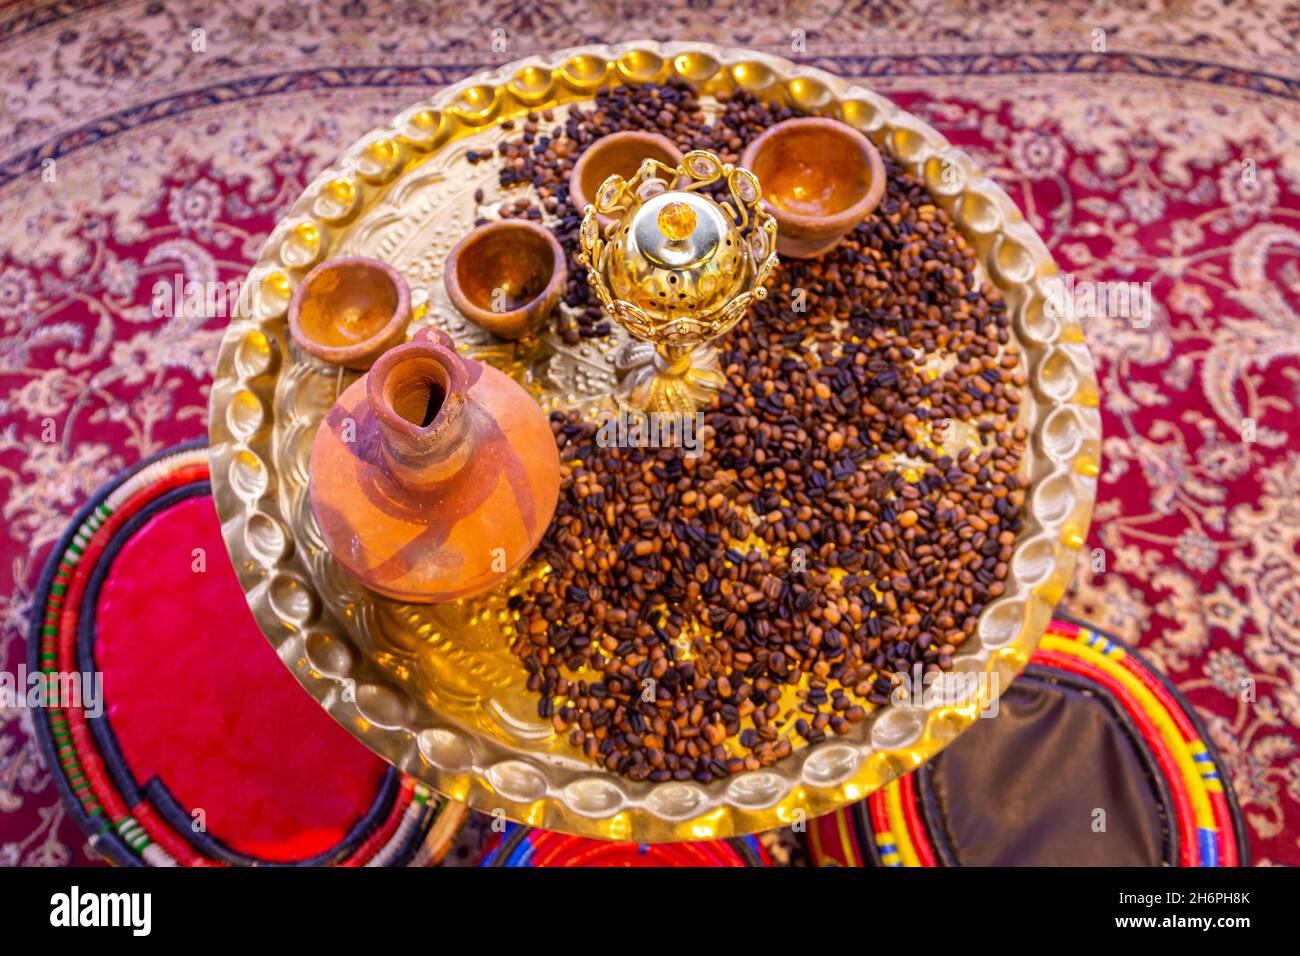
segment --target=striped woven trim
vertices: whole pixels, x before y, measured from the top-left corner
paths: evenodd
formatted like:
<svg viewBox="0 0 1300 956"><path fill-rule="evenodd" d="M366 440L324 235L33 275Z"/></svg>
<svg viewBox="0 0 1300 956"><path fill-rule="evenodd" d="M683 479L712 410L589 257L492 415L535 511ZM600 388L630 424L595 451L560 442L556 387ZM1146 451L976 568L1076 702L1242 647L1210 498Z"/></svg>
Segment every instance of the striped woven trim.
<svg viewBox="0 0 1300 956"><path fill-rule="evenodd" d="M62 638L76 630L65 626L78 615L78 608L67 606L68 590L75 577L83 573L82 558L123 506L169 475L206 471L207 451L199 447L159 458L125 479L90 511L73 534L56 566L42 622L38 666L49 675L80 670L71 647L64 646ZM104 768L84 729L84 715L59 706L46 709L49 730L58 765L87 817L95 821L91 836L104 842L116 834L126 850L157 865L175 865L175 858L151 839L147 830L125 811L123 803L105 779Z"/></svg>
<svg viewBox="0 0 1300 956"><path fill-rule="evenodd" d="M1179 832L1179 866L1237 866L1242 860L1235 811L1224 788L1217 762L1180 697L1134 653L1113 638L1076 623L1053 621L1031 663L1067 672L1105 687L1130 717L1146 743L1158 757L1172 795ZM872 793L864 802L811 822L809 841L812 858L817 865L939 866L935 844L926 827L915 789L915 774L909 774Z"/></svg>
<svg viewBox="0 0 1300 956"><path fill-rule="evenodd" d="M1191 830L1186 866L1237 865L1236 837L1215 764L1204 741L1199 737L1179 700L1138 658L1113 641L1086 628L1063 623L1055 623L1040 645L1045 654L1058 653L1073 657L1113 677L1126 691L1121 699L1132 715L1144 714L1174 758L1178 769L1169 782L1171 789L1182 790L1190 804L1191 817L1182 821L1185 832Z"/></svg>
<svg viewBox="0 0 1300 956"><path fill-rule="evenodd" d="M48 755L61 774L65 799L73 799L81 812L73 814L87 831L93 845L112 861L124 865L172 866L225 864L232 861L213 858L194 845L185 828L177 829L146 799L124 765L99 750L85 716L78 708L48 707L36 718L43 721ZM207 480L207 452L205 447L188 447L160 456L129 473L83 513L77 526L66 536L62 553L47 564L48 586L44 606L39 615L39 632L29 646L37 668L48 674L83 670L76 640L81 609L78 605L98 558L129 520L169 493ZM444 853L467 814L463 808L454 807L403 774L389 810L374 821L373 830L335 865L420 865ZM440 847L424 845L439 820ZM119 783L140 792L126 798ZM96 734L112 730L97 724Z"/></svg>
<svg viewBox="0 0 1300 956"><path fill-rule="evenodd" d="M755 837L703 841L686 843L640 844L601 841L513 824L508 824L499 842L479 863L485 867L576 867L627 866L704 867L762 867L770 864L767 853Z"/></svg>

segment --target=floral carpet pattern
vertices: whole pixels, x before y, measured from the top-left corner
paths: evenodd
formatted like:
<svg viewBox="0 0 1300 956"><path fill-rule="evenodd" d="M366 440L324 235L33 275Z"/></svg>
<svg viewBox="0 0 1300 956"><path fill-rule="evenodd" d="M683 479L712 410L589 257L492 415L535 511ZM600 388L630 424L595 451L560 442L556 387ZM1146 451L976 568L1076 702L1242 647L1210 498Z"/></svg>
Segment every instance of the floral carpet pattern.
<svg viewBox="0 0 1300 956"><path fill-rule="evenodd" d="M1300 2L1157 0L1136 14L1115 3L930 0L519 2L435 3L413 0L127 3L67 0L0 4L0 672L18 669L34 585L49 549L77 507L115 472L169 444L205 434L210 373L226 317L202 314L156 319L149 305L156 281L239 279L275 222L313 175L359 136L435 86L542 49L651 36L750 46L803 60L872 86L936 126L1002 183L1075 280L1151 282L1151 322L1090 318L1084 326L1100 376L1105 446L1095 518L1066 608L1135 644L1165 670L1205 720L1244 811L1255 863L1300 864L1300 75ZM0 864L60 865L91 860L81 833L65 815L22 708L0 710Z"/></svg>

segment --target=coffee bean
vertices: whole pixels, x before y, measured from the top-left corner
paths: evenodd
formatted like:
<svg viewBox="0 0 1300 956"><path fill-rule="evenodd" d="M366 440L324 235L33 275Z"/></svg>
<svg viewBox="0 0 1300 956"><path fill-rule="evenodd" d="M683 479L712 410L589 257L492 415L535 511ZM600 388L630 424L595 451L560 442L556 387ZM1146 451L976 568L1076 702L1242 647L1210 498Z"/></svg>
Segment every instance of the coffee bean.
<svg viewBox="0 0 1300 956"><path fill-rule="evenodd" d="M507 605L515 619L513 643L541 715L589 759L634 779L708 781L782 761L798 745L847 732L889 701L895 673L949 668L985 606L1001 594L1027 493L1017 473L1029 434L1016 420L1025 379L1005 303L995 286L977 283L976 254L919 182L886 156L887 191L877 211L823 258L782 262L764 299L718 343L724 386L704 415L703 455L688 458L681 449L600 447L595 424L578 414L552 413L551 425L565 465L556 516L531 561L544 566ZM519 136L501 145L502 187L530 183L540 200L507 203L503 215L549 215L573 265L565 299L576 319L558 332L571 343L609 332L576 259L579 215L568 207L567 176L581 152L602 135L627 128L661 131L684 149L709 148L731 163L760 131L796 113L737 92L726 96L715 126L708 125L689 86L679 84L608 90L560 123L530 114ZM974 423L979 447L938 448L945 420ZM937 353L951 357L938 374L924 360ZM797 289L807 308L793 310Z"/></svg>

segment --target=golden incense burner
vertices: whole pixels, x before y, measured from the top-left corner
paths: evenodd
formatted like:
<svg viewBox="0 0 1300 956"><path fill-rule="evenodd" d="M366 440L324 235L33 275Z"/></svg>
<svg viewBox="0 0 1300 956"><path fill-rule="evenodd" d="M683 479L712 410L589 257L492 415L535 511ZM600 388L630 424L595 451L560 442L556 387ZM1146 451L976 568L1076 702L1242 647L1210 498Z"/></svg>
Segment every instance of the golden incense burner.
<svg viewBox="0 0 1300 956"><path fill-rule="evenodd" d="M688 152L676 169L648 158L630 180L613 174L599 187L593 203L586 205L580 236L582 260L588 271L588 280L609 315L639 341L627 344L617 358L622 396L634 407L657 413L688 414L707 404L724 382L710 343L731 329L744 315L753 301L766 297L765 283L777 265L775 219L761 208L761 185L751 171L725 163L706 150ZM702 191L724 179L732 199L717 202Z"/></svg>

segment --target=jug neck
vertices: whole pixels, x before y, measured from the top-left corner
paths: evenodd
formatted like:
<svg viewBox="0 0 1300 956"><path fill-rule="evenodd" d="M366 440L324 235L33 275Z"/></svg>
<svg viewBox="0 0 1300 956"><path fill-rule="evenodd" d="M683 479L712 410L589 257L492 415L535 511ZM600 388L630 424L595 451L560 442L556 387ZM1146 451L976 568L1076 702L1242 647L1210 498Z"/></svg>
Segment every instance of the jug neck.
<svg viewBox="0 0 1300 956"><path fill-rule="evenodd" d="M396 347L381 356L368 373L367 398L378 423L381 455L389 474L402 487L414 493L430 492L455 477L468 460L474 448L467 394L471 383L466 361L457 353L449 336L433 330L423 330L408 344Z"/></svg>

